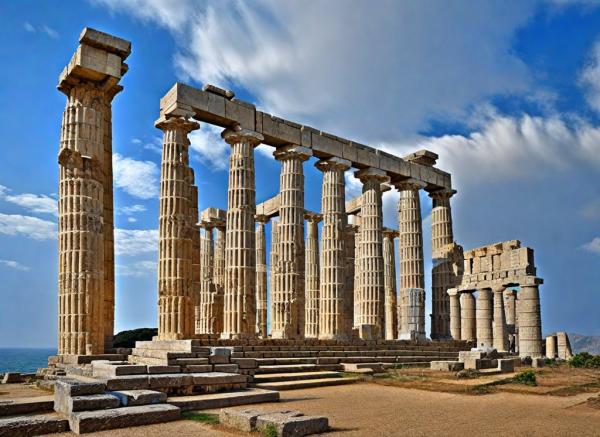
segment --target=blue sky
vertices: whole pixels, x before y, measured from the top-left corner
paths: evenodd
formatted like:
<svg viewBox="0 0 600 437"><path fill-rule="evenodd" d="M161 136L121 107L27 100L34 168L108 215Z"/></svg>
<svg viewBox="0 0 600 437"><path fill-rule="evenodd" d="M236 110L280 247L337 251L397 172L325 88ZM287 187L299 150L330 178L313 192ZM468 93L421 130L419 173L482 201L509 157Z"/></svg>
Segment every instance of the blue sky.
<svg viewBox="0 0 600 437"><path fill-rule="evenodd" d="M587 334L600 334L600 2L590 1L438 2L346 1L279 2L95 0L54 3L38 1L0 2L0 99L3 103L1 118L0 209L0 346L53 346L56 341L56 226L57 154L61 116L66 98L56 90L57 77L77 46L78 34L87 25L133 41L123 93L116 97L113 108L117 258L117 330L156 325L156 250L160 132L153 127L160 99L176 80L199 86L210 83L235 90L238 97L255 102L260 109L402 155L426 147L440 154L439 167L451 172L458 194L453 198L454 238L466 248L514 238L535 249L539 275L546 280L542 287L543 331L565 330ZM205 125L192 136L192 165L196 172L201 207L226 207L226 168L228 148L220 139L218 130ZM279 165L262 146L257 152L257 197L260 202L277 193ZM319 210L321 179L311 160L306 163L306 207ZM397 227L395 193L384 195L385 225ZM429 255L430 198L422 197L427 259ZM356 195L361 187L349 171L347 178L348 196Z"/></svg>

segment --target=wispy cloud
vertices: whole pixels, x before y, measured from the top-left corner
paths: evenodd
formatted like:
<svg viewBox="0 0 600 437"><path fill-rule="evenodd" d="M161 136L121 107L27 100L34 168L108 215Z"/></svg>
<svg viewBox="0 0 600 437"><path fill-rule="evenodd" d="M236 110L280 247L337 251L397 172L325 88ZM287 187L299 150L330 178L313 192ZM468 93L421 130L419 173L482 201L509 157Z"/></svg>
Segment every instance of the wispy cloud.
<svg viewBox="0 0 600 437"><path fill-rule="evenodd" d="M157 260L146 260L144 261L140 261L129 265L123 264L117 264L115 270L117 276L128 277L141 277L154 276L157 269Z"/></svg>
<svg viewBox="0 0 600 437"><path fill-rule="evenodd" d="M46 24L39 25L37 27L26 20L23 24L23 28L30 33L37 33L44 34L49 37L53 39L59 39L59 33L53 28Z"/></svg>
<svg viewBox="0 0 600 437"><path fill-rule="evenodd" d="M595 253L600 255L600 237L594 237L590 242L586 243L582 246L582 248L590 252Z"/></svg>
<svg viewBox="0 0 600 437"><path fill-rule="evenodd" d="M118 208L118 214L127 215L127 216L134 215L134 214L147 211L147 209L144 205L138 204L134 204L136 205L131 205Z"/></svg>
<svg viewBox="0 0 600 437"><path fill-rule="evenodd" d="M29 271L30 267L21 264L16 261L12 260L8 260L0 259L0 265L2 265L6 267L21 271Z"/></svg>
<svg viewBox="0 0 600 437"><path fill-rule="evenodd" d="M30 23L26 21L27 22L24 22L23 26L26 31L31 33L35 33L36 31L33 25Z"/></svg>
<svg viewBox="0 0 600 437"><path fill-rule="evenodd" d="M131 158L115 153L113 156L113 164L114 180L115 186L122 189L130 195L143 199L148 199L158 197L159 193L159 172L158 167L153 161L142 161Z"/></svg>
<svg viewBox="0 0 600 437"><path fill-rule="evenodd" d="M153 252L158 250L158 230L135 230L115 229L115 251L116 255L133 256L144 253Z"/></svg>
<svg viewBox="0 0 600 437"><path fill-rule="evenodd" d="M57 204L57 200L49 196L42 194L37 194L27 193L14 195L8 194L11 190L3 185L0 185L0 200L1 200L18 205L31 212L38 213L45 213L57 216L58 215Z"/></svg>
<svg viewBox="0 0 600 437"><path fill-rule="evenodd" d="M15 236L23 236L40 241L54 239L57 237L57 223L30 216L4 214L0 213L0 234Z"/></svg>
<svg viewBox="0 0 600 437"><path fill-rule="evenodd" d="M582 71L579 78L580 83L584 88L586 92L585 96L587 101L591 108L600 113L600 41L597 41L592 50L587 60L586 66Z"/></svg>
<svg viewBox="0 0 600 437"><path fill-rule="evenodd" d="M200 129L192 132L189 137L191 144L191 157L201 160L210 167L216 170L222 170L227 169L230 149L229 145L221 138L221 133L223 129L215 125L203 124Z"/></svg>

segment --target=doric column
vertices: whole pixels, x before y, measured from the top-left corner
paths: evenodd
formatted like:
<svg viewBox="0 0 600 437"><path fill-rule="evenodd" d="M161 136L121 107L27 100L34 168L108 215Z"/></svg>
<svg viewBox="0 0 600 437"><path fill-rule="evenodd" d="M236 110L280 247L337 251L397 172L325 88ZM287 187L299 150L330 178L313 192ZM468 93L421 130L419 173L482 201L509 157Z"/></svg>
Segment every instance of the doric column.
<svg viewBox="0 0 600 437"><path fill-rule="evenodd" d="M274 157L281 162L279 205L279 241L277 251L279 255L275 269L274 286L272 293L273 305L271 337L276 338L295 339L304 337L305 298L304 287L304 185L303 162L313 155L310 149L295 145L286 145L275 150Z"/></svg>
<svg viewBox="0 0 600 437"><path fill-rule="evenodd" d="M357 243L356 242L358 235L358 227L353 224L347 224L344 236L345 240L344 245L346 268L345 290L344 303L344 332L351 332L354 326L355 310L355 282L357 274L356 268L357 260L355 260Z"/></svg>
<svg viewBox="0 0 600 437"><path fill-rule="evenodd" d="M447 292L450 298L450 334L452 339L457 340L461 340L461 313L460 296L460 292L455 288L450 288Z"/></svg>
<svg viewBox="0 0 600 437"><path fill-rule="evenodd" d="M81 34L76 53L60 75L58 89L68 97L63 115L58 163L59 167L59 191L58 212L59 216L58 319L58 354L100 354L111 348L114 324L114 245L112 167L112 100L122 89L118 82L128 69L124 61L131 52L131 44L127 41L86 27Z"/></svg>
<svg viewBox="0 0 600 437"><path fill-rule="evenodd" d="M550 335L546 337L546 357L550 359L555 359L558 355L557 340L557 336L555 335Z"/></svg>
<svg viewBox="0 0 600 437"><path fill-rule="evenodd" d="M357 324L362 338L382 338L384 331L385 305L383 248L383 221L381 183L387 181L388 177L384 171L374 168L368 168L357 171L355 175L363 182L360 235L360 286L357 305L359 312ZM363 325L369 325L369 334L363 333Z"/></svg>
<svg viewBox="0 0 600 437"><path fill-rule="evenodd" d="M392 340L396 338L398 334L397 305L396 274L395 264L394 247L394 240L398 235L397 231L390 229L385 229L383 235L384 278L385 298L385 340Z"/></svg>
<svg viewBox="0 0 600 437"><path fill-rule="evenodd" d="M493 311L493 346L497 351L504 352L508 351L508 336L506 326L506 321L503 294L506 287L499 286L492 289L493 293L494 310Z"/></svg>
<svg viewBox="0 0 600 437"><path fill-rule="evenodd" d="M224 296L225 274L225 251L226 229L225 223L215 226L216 234L214 248L213 275L214 292L213 297L214 332L216 334L222 334L224 322Z"/></svg>
<svg viewBox="0 0 600 437"><path fill-rule="evenodd" d="M228 188L228 200L225 256L224 319L223 338L251 338L255 336L256 323L255 278L256 273L255 256L255 227L254 216L256 211L255 192L254 149L264 139L261 134L237 127L223 131L222 137L231 147Z"/></svg>
<svg viewBox="0 0 600 437"><path fill-rule="evenodd" d="M431 216L432 226L432 256L433 260L432 279L432 300L431 339L443 339L449 337L449 297L446 290L455 286L452 262L449 258L449 254L453 240L452 220L450 204L450 198L455 194L457 190L440 190L429 194L433 201Z"/></svg>
<svg viewBox="0 0 600 437"><path fill-rule="evenodd" d="M425 183L412 179L407 179L393 184L399 191L398 211L399 231L400 286L399 339L411 339L411 334L408 330L408 316L404 311L408 306L406 289L424 289L424 272L423 249L422 222L419 190L425 187ZM425 310L423 307L423 315Z"/></svg>
<svg viewBox="0 0 600 437"><path fill-rule="evenodd" d="M265 225L269 220L268 216L258 215L256 217L257 226L256 231L256 301L257 313L256 332L259 337L263 338L267 338L267 274L266 251Z"/></svg>
<svg viewBox="0 0 600 437"><path fill-rule="evenodd" d="M536 281L528 284L521 284L519 294L518 310L519 336L519 355L522 357L529 356L533 358L542 357L542 341L541 318L539 288L538 283L539 279L536 278Z"/></svg>
<svg viewBox="0 0 600 437"><path fill-rule="evenodd" d="M476 302L476 323L477 347L492 347L493 341L493 331L492 327L493 307L492 294L491 289L485 288L478 291Z"/></svg>
<svg viewBox="0 0 600 437"><path fill-rule="evenodd" d="M461 311L461 340L476 342L476 318L475 299L471 290L461 291L460 305Z"/></svg>
<svg viewBox="0 0 600 437"><path fill-rule="evenodd" d="M359 231L360 227L360 215L349 216L353 219L353 228L354 244L353 248L346 248L347 252L353 249L354 272L353 277L352 303L353 307L352 312L352 326L353 328L357 327L358 321L358 317L360 313L358 306L358 295L360 291L360 281L361 277L360 272L360 248L361 250L360 240L361 236Z"/></svg>
<svg viewBox="0 0 600 437"><path fill-rule="evenodd" d="M199 124L182 117L160 118L155 125L164 132L161 168L161 183L159 213L159 254L158 277L159 309L159 338L164 340L187 339L195 333L194 318L194 298L193 293L191 217L190 212L192 205L188 149L190 142L187 135L192 131L199 128Z"/></svg>
<svg viewBox="0 0 600 437"><path fill-rule="evenodd" d="M319 271L319 251L318 224L322 219L321 215L312 213L304 215L307 222L307 232L305 254L306 254L305 271L305 338L317 338L319 331L319 288L320 284Z"/></svg>
<svg viewBox="0 0 600 437"><path fill-rule="evenodd" d="M270 304L270 319L272 323L273 306L272 292L274 288L274 284L275 270L277 263L278 259L278 255L277 251L279 246L279 227L278 229L279 220L271 220L271 242L269 258L270 273L269 278L269 284L267 292L268 297L268 301Z"/></svg>
<svg viewBox="0 0 600 437"><path fill-rule="evenodd" d="M345 327L344 300L347 291L345 285L345 254L344 233L346 229L347 219L345 208L345 188L344 171L350 168L351 162L343 159L334 157L316 162L316 167L323 172L322 199L321 212L323 216L322 239L321 276L319 310L319 339L347 339L350 334Z"/></svg>
<svg viewBox="0 0 600 437"><path fill-rule="evenodd" d="M196 334L218 334L216 321L218 310L215 299L214 272L214 249L213 228L210 224L203 222L202 226L204 234L201 239L201 255L200 260L201 280L199 312L199 322L196 327Z"/></svg>
<svg viewBox="0 0 600 437"><path fill-rule="evenodd" d="M509 289L504 291L504 301L505 313L507 328L510 334L514 334L515 327L516 321L516 293L513 289Z"/></svg>
<svg viewBox="0 0 600 437"><path fill-rule="evenodd" d="M194 329L197 334L200 325L201 309L200 310L202 282L201 264L201 257L202 247L200 231L200 227L198 224L198 187L192 184L190 195L191 202L190 213L190 229L192 241L191 261L192 275L192 294L194 302Z"/></svg>

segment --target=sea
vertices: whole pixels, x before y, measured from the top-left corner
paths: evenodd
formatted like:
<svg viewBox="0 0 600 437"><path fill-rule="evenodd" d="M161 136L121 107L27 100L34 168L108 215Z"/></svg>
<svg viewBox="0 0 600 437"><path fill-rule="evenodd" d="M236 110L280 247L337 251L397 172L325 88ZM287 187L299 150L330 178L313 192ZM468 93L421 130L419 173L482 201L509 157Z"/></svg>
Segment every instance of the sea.
<svg viewBox="0 0 600 437"><path fill-rule="evenodd" d="M48 356L57 354L57 349L53 348L0 348L0 373L9 372L34 373L38 368L47 367Z"/></svg>

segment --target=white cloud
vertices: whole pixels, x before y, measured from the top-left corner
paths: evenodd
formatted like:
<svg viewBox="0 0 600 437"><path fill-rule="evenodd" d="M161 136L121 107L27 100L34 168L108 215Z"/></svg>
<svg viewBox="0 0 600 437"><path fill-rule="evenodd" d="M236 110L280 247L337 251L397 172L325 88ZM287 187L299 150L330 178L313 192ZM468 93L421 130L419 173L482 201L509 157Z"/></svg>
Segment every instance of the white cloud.
<svg viewBox="0 0 600 437"><path fill-rule="evenodd" d="M50 37L54 39L58 39L59 37L59 35L57 31L49 26L44 24L41 28L41 31L48 35Z"/></svg>
<svg viewBox="0 0 600 437"><path fill-rule="evenodd" d="M7 193L12 190L4 186L0 185L0 199L20 206L29 211L36 213L45 213L57 216L58 215L57 204L57 200L46 195L41 195L28 193L13 195Z"/></svg>
<svg viewBox="0 0 600 437"><path fill-rule="evenodd" d="M137 222L137 219L133 217L128 217L127 220L129 223L133 223Z"/></svg>
<svg viewBox="0 0 600 437"><path fill-rule="evenodd" d="M228 166L230 147L221 137L222 128L208 124L202 124L201 128L190 133L189 138L191 143L190 147L191 151L191 156L201 159L204 163L216 170L225 170Z"/></svg>
<svg viewBox="0 0 600 437"><path fill-rule="evenodd" d="M157 268L157 260L152 261L148 260L146 261L141 261L134 263L130 265L125 265L117 264L115 269L117 276L128 277L140 277L151 276L155 275Z"/></svg>
<svg viewBox="0 0 600 437"><path fill-rule="evenodd" d="M160 137L156 137L150 142L148 142L143 145L143 149L151 151L160 155L162 154L162 138Z"/></svg>
<svg viewBox="0 0 600 437"><path fill-rule="evenodd" d="M600 237L596 237L591 240L591 241L587 243L582 246L584 249L593 253L600 254Z"/></svg>
<svg viewBox="0 0 600 437"><path fill-rule="evenodd" d="M53 39L58 39L59 35L57 31L51 27L46 24L44 24L36 28L36 27L26 20L23 24L23 28L30 33L37 33L38 31L48 36Z"/></svg>
<svg viewBox="0 0 600 437"><path fill-rule="evenodd" d="M141 140L138 138L133 138L131 141L132 144L138 145L142 144L142 140Z"/></svg>
<svg viewBox="0 0 600 437"><path fill-rule="evenodd" d="M144 253L153 252L158 250L158 230L135 230L115 229L115 255L133 256Z"/></svg>
<svg viewBox="0 0 600 437"><path fill-rule="evenodd" d="M140 161L115 153L113 156L113 164L114 180L115 186L122 189L130 195L143 199L148 199L158 197L159 193L159 181L158 183L159 173L158 167L153 161Z"/></svg>
<svg viewBox="0 0 600 437"><path fill-rule="evenodd" d="M57 225L53 222L29 216L4 214L0 213L0 234L15 236L24 236L38 241L53 239L57 238Z"/></svg>
<svg viewBox="0 0 600 437"><path fill-rule="evenodd" d="M600 40L594 46L590 54L585 67L580 74L580 82L586 91L586 99L591 108L596 111L600 111Z"/></svg>
<svg viewBox="0 0 600 437"><path fill-rule="evenodd" d="M143 205L139 204L135 204L135 205L126 206L119 208L118 209L118 214L127 215L127 216L132 215L138 213L147 211L146 207Z"/></svg>
<svg viewBox="0 0 600 437"><path fill-rule="evenodd" d="M31 33L35 33L36 31L33 25L30 23L26 21L27 22L24 22L23 26L26 31Z"/></svg>
<svg viewBox="0 0 600 437"><path fill-rule="evenodd" d="M3 265L10 268L21 271L29 271L30 269L29 267L21 264L16 261L12 260L8 260L0 259L0 265Z"/></svg>

